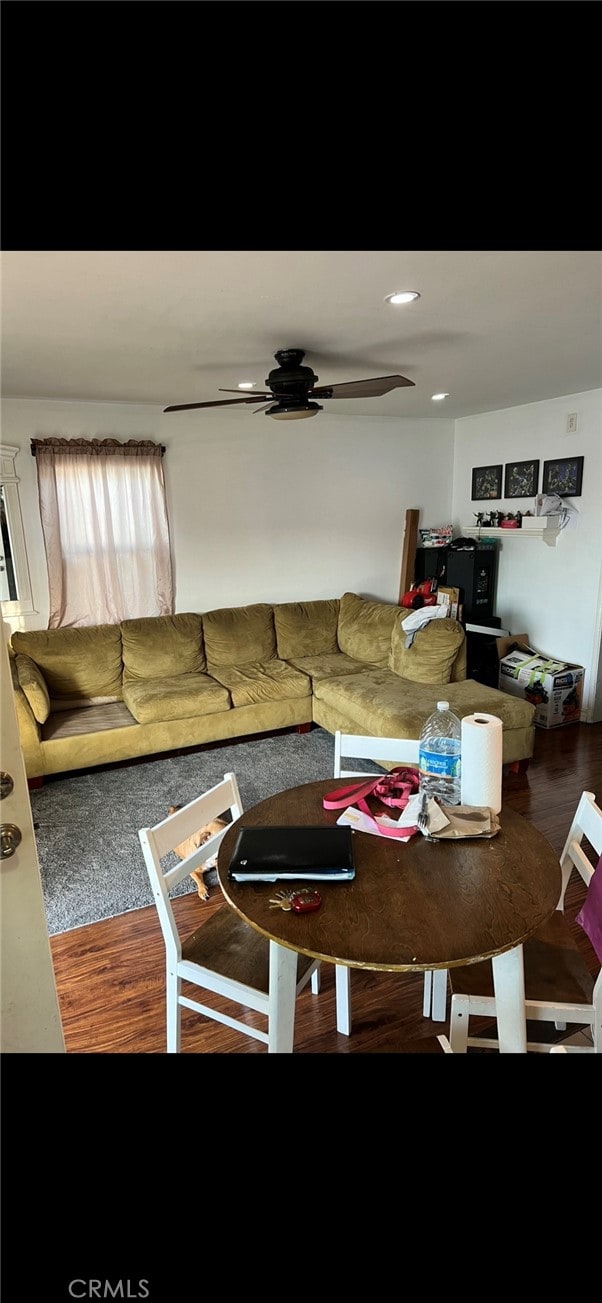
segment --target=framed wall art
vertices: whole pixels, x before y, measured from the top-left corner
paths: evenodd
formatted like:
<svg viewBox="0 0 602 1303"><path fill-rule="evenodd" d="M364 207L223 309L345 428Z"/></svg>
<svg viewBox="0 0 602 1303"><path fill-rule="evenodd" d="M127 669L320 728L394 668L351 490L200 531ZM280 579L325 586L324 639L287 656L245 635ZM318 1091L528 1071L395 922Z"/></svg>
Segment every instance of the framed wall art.
<svg viewBox="0 0 602 1303"><path fill-rule="evenodd" d="M556 494L561 497L574 496L580 496L582 491L582 484L584 460L584 456L578 456L544 461L543 468L542 493L547 494Z"/></svg>
<svg viewBox="0 0 602 1303"><path fill-rule="evenodd" d="M534 497L538 491L539 470L540 460L530 460L506 464L505 471L505 477L504 498L513 498Z"/></svg>
<svg viewBox="0 0 602 1303"><path fill-rule="evenodd" d="M484 500L501 499L502 493L502 475L503 465L495 465L472 468L472 483L471 500Z"/></svg>

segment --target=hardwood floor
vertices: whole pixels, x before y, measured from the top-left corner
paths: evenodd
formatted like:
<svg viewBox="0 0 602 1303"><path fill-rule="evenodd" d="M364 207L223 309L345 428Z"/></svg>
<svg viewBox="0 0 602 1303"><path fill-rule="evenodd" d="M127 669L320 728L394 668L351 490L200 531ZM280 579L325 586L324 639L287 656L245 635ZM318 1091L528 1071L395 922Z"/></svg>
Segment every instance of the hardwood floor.
<svg viewBox="0 0 602 1303"><path fill-rule="evenodd" d="M73 1054L163 1054L165 1049L164 946L154 905L50 938L67 1052ZM433 1052L433 1036L447 1029L447 1024L434 1023L422 1016L423 974L389 974L352 971L353 1028L349 1038L336 1032L334 966L323 964L320 995L305 990L297 1000L294 1053L302 1054L413 1052ZM526 773L504 775L503 803L529 818L560 855L581 792L586 789L602 796L602 724L577 724L550 731L537 729L535 755ZM266 1053L265 1045L184 1009L182 1013L182 1053ZM174 901L176 916L185 932L192 932L209 912L225 907L215 886L209 901L203 904L195 893ZM585 886L574 869L567 895L565 910L580 949L592 972L598 972L596 957L585 933L573 922L584 897ZM245 1017L250 1021L259 1017L250 1012Z"/></svg>

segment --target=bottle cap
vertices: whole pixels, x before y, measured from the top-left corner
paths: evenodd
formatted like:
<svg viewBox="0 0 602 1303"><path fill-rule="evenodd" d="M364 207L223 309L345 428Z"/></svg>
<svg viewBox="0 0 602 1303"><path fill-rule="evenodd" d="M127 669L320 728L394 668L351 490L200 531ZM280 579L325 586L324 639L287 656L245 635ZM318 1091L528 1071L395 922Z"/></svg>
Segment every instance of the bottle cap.
<svg viewBox="0 0 602 1303"><path fill-rule="evenodd" d="M437 710L449 710L449 701L438 701L437 704Z"/></svg>

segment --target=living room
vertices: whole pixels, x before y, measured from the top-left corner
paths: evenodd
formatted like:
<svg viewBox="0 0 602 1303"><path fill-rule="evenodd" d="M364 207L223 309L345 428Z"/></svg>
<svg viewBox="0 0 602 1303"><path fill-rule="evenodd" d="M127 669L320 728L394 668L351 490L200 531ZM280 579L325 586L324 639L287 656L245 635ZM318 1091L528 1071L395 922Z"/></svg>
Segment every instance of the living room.
<svg viewBox="0 0 602 1303"><path fill-rule="evenodd" d="M585 667L583 721L602 720L600 665L602 571L599 526L601 441L600 260L598 253L235 253L3 253L3 370L2 443L20 449L15 463L34 610L10 627L45 628L48 617L48 586L32 437L151 439L163 445L177 611L206 610L251 602L307 600L352 591L381 600L398 601L405 510L418 509L420 527L451 523L456 537L472 526L483 503L470 499L473 468L536 458L540 485L545 461L583 456L582 494L569 500L576 514L553 545L506 530L500 542L495 612L510 632L527 632L535 647ZM225 400L219 388L247 381L263 386L276 347L292 343L303 345L321 383L347 382L365 374L400 372L414 383L382 397L327 401L316 419L289 424L243 406L163 413L166 404ZM400 283L421 293L417 301L396 306L383 301ZM462 389L480 370L481 407L472 412ZM551 303L541 304L554 268L559 320L550 327ZM509 512L535 510L533 499L506 499L490 504ZM567 417L576 413L577 432L567 434ZM149 291L149 273L156 263L157 290ZM467 370L453 384L452 361ZM180 301L181 320L165 328ZM434 403L431 394L446 388L450 396ZM162 401L135 401L150 390ZM359 320L347 320L353 303ZM129 354L119 331L131 339Z"/></svg>
<svg viewBox="0 0 602 1303"><path fill-rule="evenodd" d="M500 538L495 610L504 628L527 633L534 647L585 667L582 727L602 720L600 665L602 559L600 545L600 261L598 253L544 252L330 252L56 253L3 253L3 357L2 443L18 450L14 458L33 609L8 620L9 628L44 629L49 618L48 580L31 438L150 439L163 445L177 612L204 611L248 603L306 601L352 592L381 601L397 602L406 510L418 510L421 527L452 524L455 536L464 535L483 506L535 512L535 500L500 499L484 505L470 496L474 468L538 460L541 491L544 462L583 457L582 493L567 500L575 513L553 542L515 530ZM247 382L262 390L277 348L303 346L321 385L351 383L365 377L400 374L413 382L382 396L325 400L315 419L292 426L242 406L164 413L165 405L224 401L221 391ZM386 304L386 295L410 288L421 296L408 304Z"/></svg>

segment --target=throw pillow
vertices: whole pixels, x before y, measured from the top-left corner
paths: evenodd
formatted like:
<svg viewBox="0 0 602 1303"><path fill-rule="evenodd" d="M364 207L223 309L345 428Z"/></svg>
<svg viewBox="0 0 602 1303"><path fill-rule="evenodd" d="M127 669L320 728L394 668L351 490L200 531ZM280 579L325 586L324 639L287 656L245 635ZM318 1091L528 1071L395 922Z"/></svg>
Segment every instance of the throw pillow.
<svg viewBox="0 0 602 1303"><path fill-rule="evenodd" d="M19 683L28 701L36 720L42 725L46 722L50 713L50 699L48 689L43 674L32 658L24 654L16 654L16 666Z"/></svg>

